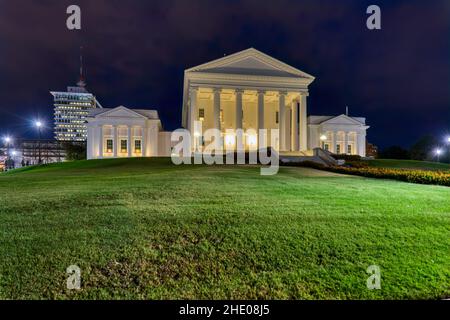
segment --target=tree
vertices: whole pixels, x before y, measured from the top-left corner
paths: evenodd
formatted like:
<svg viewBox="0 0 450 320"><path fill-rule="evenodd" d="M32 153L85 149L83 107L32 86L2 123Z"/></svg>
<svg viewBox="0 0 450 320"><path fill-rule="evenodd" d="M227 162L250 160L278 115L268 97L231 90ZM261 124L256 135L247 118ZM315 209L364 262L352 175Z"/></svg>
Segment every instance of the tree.
<svg viewBox="0 0 450 320"><path fill-rule="evenodd" d="M391 146L381 151L380 154L379 158L390 159L403 159L405 160L410 159L409 151L399 146Z"/></svg>
<svg viewBox="0 0 450 320"><path fill-rule="evenodd" d="M66 160L85 160L86 158L86 145L81 143L66 142L63 146L65 150L66 154Z"/></svg>
<svg viewBox="0 0 450 320"><path fill-rule="evenodd" d="M433 150L439 145L438 141L434 136L430 135L426 135L422 137L414 144L413 144L410 150L411 159L424 161L425 160L432 160L433 156Z"/></svg>

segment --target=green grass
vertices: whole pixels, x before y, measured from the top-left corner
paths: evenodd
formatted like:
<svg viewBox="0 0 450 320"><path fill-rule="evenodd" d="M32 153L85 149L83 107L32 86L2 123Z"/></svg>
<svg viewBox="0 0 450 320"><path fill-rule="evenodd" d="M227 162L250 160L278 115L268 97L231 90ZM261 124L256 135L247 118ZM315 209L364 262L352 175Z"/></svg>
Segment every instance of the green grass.
<svg viewBox="0 0 450 320"><path fill-rule="evenodd" d="M450 165L445 163L432 162L426 161L406 160L384 159L378 159L374 160L368 160L367 162L369 166L386 168L400 168L407 169L428 170L435 170L450 171Z"/></svg>
<svg viewBox="0 0 450 320"><path fill-rule="evenodd" d="M0 175L0 298L37 299L202 299L206 298L217 299L438 299L450 296L450 188L340 175L306 168L282 168L277 176L260 176L258 167L204 166L173 166L168 159L134 159L123 160L84 161L20 170ZM74 263L82 269L82 291L66 290L66 268ZM381 290L366 289L367 267L374 264L380 266L382 275Z"/></svg>

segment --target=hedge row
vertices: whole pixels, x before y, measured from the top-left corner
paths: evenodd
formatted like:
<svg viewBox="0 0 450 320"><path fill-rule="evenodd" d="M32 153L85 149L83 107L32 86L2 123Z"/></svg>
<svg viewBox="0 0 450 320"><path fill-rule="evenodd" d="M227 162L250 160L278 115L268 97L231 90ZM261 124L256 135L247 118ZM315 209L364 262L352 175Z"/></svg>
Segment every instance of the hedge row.
<svg viewBox="0 0 450 320"><path fill-rule="evenodd" d="M339 173L362 176L366 177L384 179L390 179L413 183L450 186L450 172L440 171L414 170L410 169L394 169L386 168L364 167L351 167L339 166L327 167L320 164L309 161L306 161L296 165Z"/></svg>
<svg viewBox="0 0 450 320"><path fill-rule="evenodd" d="M350 174L373 178L390 179L421 184L428 184L450 186L450 172L421 170L399 169L377 168L367 167L363 168L341 167L331 167L325 169L327 170L338 173Z"/></svg>

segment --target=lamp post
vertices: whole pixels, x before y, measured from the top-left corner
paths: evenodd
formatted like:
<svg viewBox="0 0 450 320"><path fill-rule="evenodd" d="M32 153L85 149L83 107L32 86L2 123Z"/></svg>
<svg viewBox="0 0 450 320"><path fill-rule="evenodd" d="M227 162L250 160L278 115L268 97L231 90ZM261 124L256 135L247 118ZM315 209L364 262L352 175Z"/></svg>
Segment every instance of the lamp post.
<svg viewBox="0 0 450 320"><path fill-rule="evenodd" d="M40 164L42 163L41 154L41 134L42 122L39 120L38 119L35 123L35 125L37 128L39 133L38 150L38 164Z"/></svg>
<svg viewBox="0 0 450 320"><path fill-rule="evenodd" d="M7 136L3 138L6 149L7 156L6 157L5 164L6 170L8 170L10 161L11 160L10 151L10 147L12 140L13 139L9 136Z"/></svg>
<svg viewBox="0 0 450 320"><path fill-rule="evenodd" d="M439 148L435 150L435 153L437 157L437 162L440 162L440 155L442 154L442 150Z"/></svg>

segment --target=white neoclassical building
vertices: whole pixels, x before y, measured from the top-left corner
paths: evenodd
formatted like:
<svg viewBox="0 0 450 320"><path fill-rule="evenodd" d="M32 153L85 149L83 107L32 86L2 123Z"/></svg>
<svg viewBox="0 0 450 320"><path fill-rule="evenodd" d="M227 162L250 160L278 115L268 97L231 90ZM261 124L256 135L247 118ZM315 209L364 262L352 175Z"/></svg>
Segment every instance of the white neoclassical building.
<svg viewBox="0 0 450 320"><path fill-rule="evenodd" d="M199 66L191 68L185 71L183 100L183 126L192 132L194 121L202 121L202 131L212 128L217 128L225 135L227 129L242 129L247 132L250 128L257 132L261 129L279 129L279 142L273 147L268 139L268 145L282 151L304 151L308 150L307 98L309 93L308 86L314 81L314 77L265 54L255 49L251 48ZM244 146L254 142L255 138L244 137Z"/></svg>
<svg viewBox="0 0 450 320"><path fill-rule="evenodd" d="M87 145L87 159L94 159L128 157L139 157L170 156L170 133L162 131L162 125L156 110L131 109L121 106L113 109L109 108L95 109L91 110L87 118L87 130L88 134Z"/></svg>
<svg viewBox="0 0 450 320"><path fill-rule="evenodd" d="M370 128L366 124L366 119L362 117L353 117L344 114L337 116L308 116L309 136L309 149L320 148L336 154L345 154L366 156L366 131Z"/></svg>
<svg viewBox="0 0 450 320"><path fill-rule="evenodd" d="M315 80L313 76L286 64L255 49L252 48L185 70L182 108L182 126L191 132L193 150L199 150L208 143L202 135L207 129L220 129L223 141L227 141L227 132L242 128L246 132L259 132L259 129L279 130L279 138L273 143L267 138L267 144L283 154L305 156L312 154L312 149L319 147L332 152L365 155L366 135L367 126L364 118L349 117L345 115L337 116L308 116L308 107L309 85ZM164 132L156 110L141 110L129 109L121 106L113 109L93 109L87 119L88 137L88 159L115 157L169 156L174 143L170 141L170 132ZM245 134L243 141L245 148L260 144L258 137Z"/></svg>

